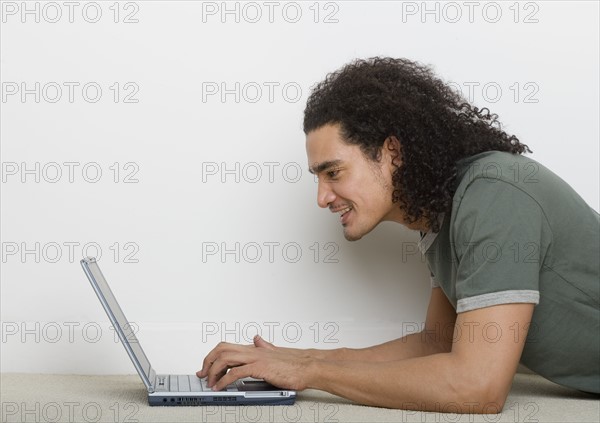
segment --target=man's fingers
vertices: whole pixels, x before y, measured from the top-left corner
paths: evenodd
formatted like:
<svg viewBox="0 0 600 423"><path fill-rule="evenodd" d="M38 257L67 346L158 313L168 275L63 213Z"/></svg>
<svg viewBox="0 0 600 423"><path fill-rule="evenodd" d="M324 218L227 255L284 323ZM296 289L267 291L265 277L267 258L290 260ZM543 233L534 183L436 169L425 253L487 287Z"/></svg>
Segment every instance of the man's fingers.
<svg viewBox="0 0 600 423"><path fill-rule="evenodd" d="M212 364L216 358L222 351L227 349L227 343L221 342L207 354L203 361L202 367L200 371L196 373L198 377L205 377Z"/></svg>
<svg viewBox="0 0 600 423"><path fill-rule="evenodd" d="M228 353L224 353L217 359L213 362L208 371L207 376L208 377L207 384L210 387L220 379L222 378L224 374L228 369L242 365L247 363L249 358L247 355L239 352L232 352Z"/></svg>
<svg viewBox="0 0 600 423"><path fill-rule="evenodd" d="M263 339L259 334L255 335L253 340L254 344L255 347L259 347L266 348L271 350L275 350L276 347L272 344Z"/></svg>
<svg viewBox="0 0 600 423"><path fill-rule="evenodd" d="M241 351L249 347L246 345L238 345L225 342L221 342L204 358L203 362L202 369L196 373L197 376L203 378L207 376L209 370L212 365L221 354L231 351Z"/></svg>
<svg viewBox="0 0 600 423"><path fill-rule="evenodd" d="M218 380L222 377L227 370L228 366L224 360L219 358L212 363L206 374L207 382L208 387L210 387Z"/></svg>
<svg viewBox="0 0 600 423"><path fill-rule="evenodd" d="M223 389L229 385L237 380L242 378L251 376L251 365L243 365L231 369L223 376L219 379L215 385L210 388L214 391L219 391Z"/></svg>
<svg viewBox="0 0 600 423"><path fill-rule="evenodd" d="M203 364L201 370L196 373L197 376L202 378L207 376L207 374L214 361L211 356L212 352L207 355L203 361Z"/></svg>
<svg viewBox="0 0 600 423"><path fill-rule="evenodd" d="M224 370L218 373L214 376L214 380L209 377L207 380L207 385L208 387L213 389L214 391L214 385L219 382L219 380L227 374L227 369Z"/></svg>
<svg viewBox="0 0 600 423"><path fill-rule="evenodd" d="M203 365L202 369L196 372L196 376L200 378L202 378L206 377L209 369L212 364L212 362L211 362L207 365Z"/></svg>
<svg viewBox="0 0 600 423"><path fill-rule="evenodd" d="M210 357L210 352L209 355L208 355L204 358L201 370L195 374L199 377L205 377L209 369L213 362Z"/></svg>

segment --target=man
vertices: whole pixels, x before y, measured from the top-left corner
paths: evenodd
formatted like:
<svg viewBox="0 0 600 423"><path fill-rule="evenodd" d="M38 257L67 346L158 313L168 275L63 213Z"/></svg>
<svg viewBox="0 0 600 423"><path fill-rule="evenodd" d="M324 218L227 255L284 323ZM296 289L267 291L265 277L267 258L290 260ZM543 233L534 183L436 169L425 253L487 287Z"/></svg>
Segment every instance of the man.
<svg viewBox="0 0 600 423"><path fill-rule="evenodd" d="M554 382L590 393L600 393L600 266L600 216L566 183L542 165L521 155L530 148L502 131L495 115L473 107L432 73L431 69L405 59L378 58L356 61L331 74L313 89L305 110L304 127L309 168L319 178L317 204L339 215L346 240L360 240L382 221L394 221L422 233L420 245L432 276L432 292L423 332L364 349L305 350L277 347L256 336L253 346L222 343L207 355L198 377L208 377L208 384L218 391L240 377L260 377L277 386L298 390L309 388L324 390L366 405L440 412L453 403L452 411L468 413L497 413L502 410L519 362Z"/></svg>

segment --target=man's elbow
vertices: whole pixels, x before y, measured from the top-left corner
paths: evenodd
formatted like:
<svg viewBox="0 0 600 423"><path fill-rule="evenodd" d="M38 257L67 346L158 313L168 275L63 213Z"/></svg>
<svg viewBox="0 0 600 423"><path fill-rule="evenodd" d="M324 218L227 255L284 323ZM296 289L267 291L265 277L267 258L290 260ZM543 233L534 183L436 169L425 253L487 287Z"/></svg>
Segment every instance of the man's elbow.
<svg viewBox="0 0 600 423"><path fill-rule="evenodd" d="M497 414L502 412L507 396L500 393L502 391L487 385L480 385L477 389L474 384L469 385L464 381L459 385L454 383L450 391L446 391L443 402L436 401L424 402L400 402L392 405L388 404L383 406L394 408L427 412L453 413L462 414Z"/></svg>
<svg viewBox="0 0 600 423"><path fill-rule="evenodd" d="M432 397L419 402L411 402L403 401L400 397L396 398L397 402L376 405L387 407L410 410L446 413L469 414L497 414L502 412L511 386L502 386L497 382L481 375L477 377L471 372L460 371L457 366L451 372L443 374L435 388L431 393Z"/></svg>
<svg viewBox="0 0 600 423"><path fill-rule="evenodd" d="M480 414L499 414L503 409L511 386L507 388L494 381L486 380L480 380L479 383L473 383L467 390L468 394L463 399L465 407L465 412ZM467 411L468 407L473 409Z"/></svg>
<svg viewBox="0 0 600 423"><path fill-rule="evenodd" d="M448 404L454 404L459 410L449 412L475 414L497 414L501 412L504 406L510 387L501 386L500 381L486 374L479 373L471 366L456 363L451 372L446 375L444 384L440 384L446 386L446 396Z"/></svg>
<svg viewBox="0 0 600 423"><path fill-rule="evenodd" d="M506 391L502 388L495 385L496 384L490 384L493 386L486 388L480 400L483 405L481 410L481 414L496 414L501 413L503 409L508 395Z"/></svg>

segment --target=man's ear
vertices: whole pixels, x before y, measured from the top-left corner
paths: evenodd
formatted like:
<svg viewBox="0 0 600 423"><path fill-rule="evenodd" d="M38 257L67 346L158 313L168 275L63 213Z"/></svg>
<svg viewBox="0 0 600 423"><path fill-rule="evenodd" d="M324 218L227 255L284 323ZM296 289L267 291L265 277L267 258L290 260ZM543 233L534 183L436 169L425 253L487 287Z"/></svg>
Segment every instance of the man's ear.
<svg viewBox="0 0 600 423"><path fill-rule="evenodd" d="M399 167L402 163L401 153L400 146L400 142L397 137L393 136L389 136L384 142L383 148L384 152L384 155L389 157L389 159L394 166Z"/></svg>

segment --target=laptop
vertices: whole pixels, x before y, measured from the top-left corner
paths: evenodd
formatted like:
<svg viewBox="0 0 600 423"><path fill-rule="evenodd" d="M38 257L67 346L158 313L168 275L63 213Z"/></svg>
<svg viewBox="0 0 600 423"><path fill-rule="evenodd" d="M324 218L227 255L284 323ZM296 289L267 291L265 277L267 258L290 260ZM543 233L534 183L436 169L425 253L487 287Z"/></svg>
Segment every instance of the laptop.
<svg viewBox="0 0 600 423"><path fill-rule="evenodd" d="M241 379L228 386L223 391L214 391L206 385L206 379L201 379L194 375L182 375L156 374L116 299L113 294L94 257L87 257L80 262L90 282L129 356L148 391L148 404L153 406L252 405L293 405L296 398L296 392L278 388L263 380L250 378Z"/></svg>

